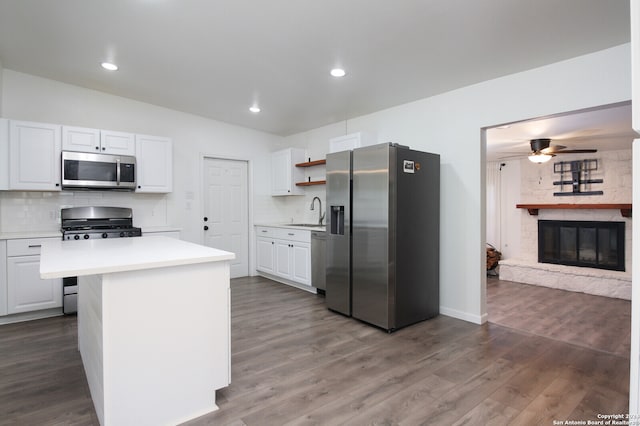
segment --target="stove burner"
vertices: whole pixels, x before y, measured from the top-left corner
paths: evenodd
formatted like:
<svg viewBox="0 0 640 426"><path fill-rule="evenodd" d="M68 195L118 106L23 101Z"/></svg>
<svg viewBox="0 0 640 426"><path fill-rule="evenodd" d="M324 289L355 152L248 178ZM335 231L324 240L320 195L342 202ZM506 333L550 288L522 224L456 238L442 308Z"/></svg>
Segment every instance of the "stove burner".
<svg viewBox="0 0 640 426"><path fill-rule="evenodd" d="M61 228L63 241L70 240L116 238L137 237L142 235L141 229L133 226L132 217L132 210L128 208L102 207L76 207L76 208L61 209Z"/></svg>

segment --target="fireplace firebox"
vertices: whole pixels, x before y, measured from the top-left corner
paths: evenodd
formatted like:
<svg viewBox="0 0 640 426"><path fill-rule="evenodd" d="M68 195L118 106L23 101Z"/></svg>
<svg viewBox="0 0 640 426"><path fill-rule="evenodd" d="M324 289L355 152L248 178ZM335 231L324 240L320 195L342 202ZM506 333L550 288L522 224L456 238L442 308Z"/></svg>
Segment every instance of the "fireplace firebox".
<svg viewBox="0 0 640 426"><path fill-rule="evenodd" d="M625 222L570 221L538 220L538 262L621 271L625 271Z"/></svg>

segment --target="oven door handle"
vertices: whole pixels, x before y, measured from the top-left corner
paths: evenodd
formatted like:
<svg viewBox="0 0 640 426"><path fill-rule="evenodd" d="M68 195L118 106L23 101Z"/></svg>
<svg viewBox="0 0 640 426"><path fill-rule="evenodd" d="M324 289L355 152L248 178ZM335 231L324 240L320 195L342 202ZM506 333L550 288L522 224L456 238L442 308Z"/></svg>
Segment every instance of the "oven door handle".
<svg viewBox="0 0 640 426"><path fill-rule="evenodd" d="M116 185L118 186L120 185L121 177L121 163L119 157L116 161L116 168L117 166L116 173Z"/></svg>

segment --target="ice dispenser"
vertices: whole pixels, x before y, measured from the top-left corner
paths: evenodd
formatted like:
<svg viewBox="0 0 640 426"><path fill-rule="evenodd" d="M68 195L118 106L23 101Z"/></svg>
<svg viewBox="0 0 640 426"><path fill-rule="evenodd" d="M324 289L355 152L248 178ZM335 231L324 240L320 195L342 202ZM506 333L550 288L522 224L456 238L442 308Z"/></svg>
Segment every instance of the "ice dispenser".
<svg viewBox="0 0 640 426"><path fill-rule="evenodd" d="M330 222L331 226L330 233L336 235L344 235L344 206L331 206L331 218Z"/></svg>

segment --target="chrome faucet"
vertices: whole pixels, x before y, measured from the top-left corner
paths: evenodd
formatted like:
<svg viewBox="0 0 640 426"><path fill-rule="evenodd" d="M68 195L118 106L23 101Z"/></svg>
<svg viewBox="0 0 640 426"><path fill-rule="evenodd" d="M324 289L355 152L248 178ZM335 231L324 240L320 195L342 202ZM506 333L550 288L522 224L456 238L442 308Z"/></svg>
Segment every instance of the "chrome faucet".
<svg viewBox="0 0 640 426"><path fill-rule="evenodd" d="M322 203L319 197L317 197L317 196L313 198L310 208L310 210L314 210L315 199L316 200L318 200L319 204L319 218L318 223L321 227L323 225L323 221L325 217L325 215L326 214L322 213Z"/></svg>

